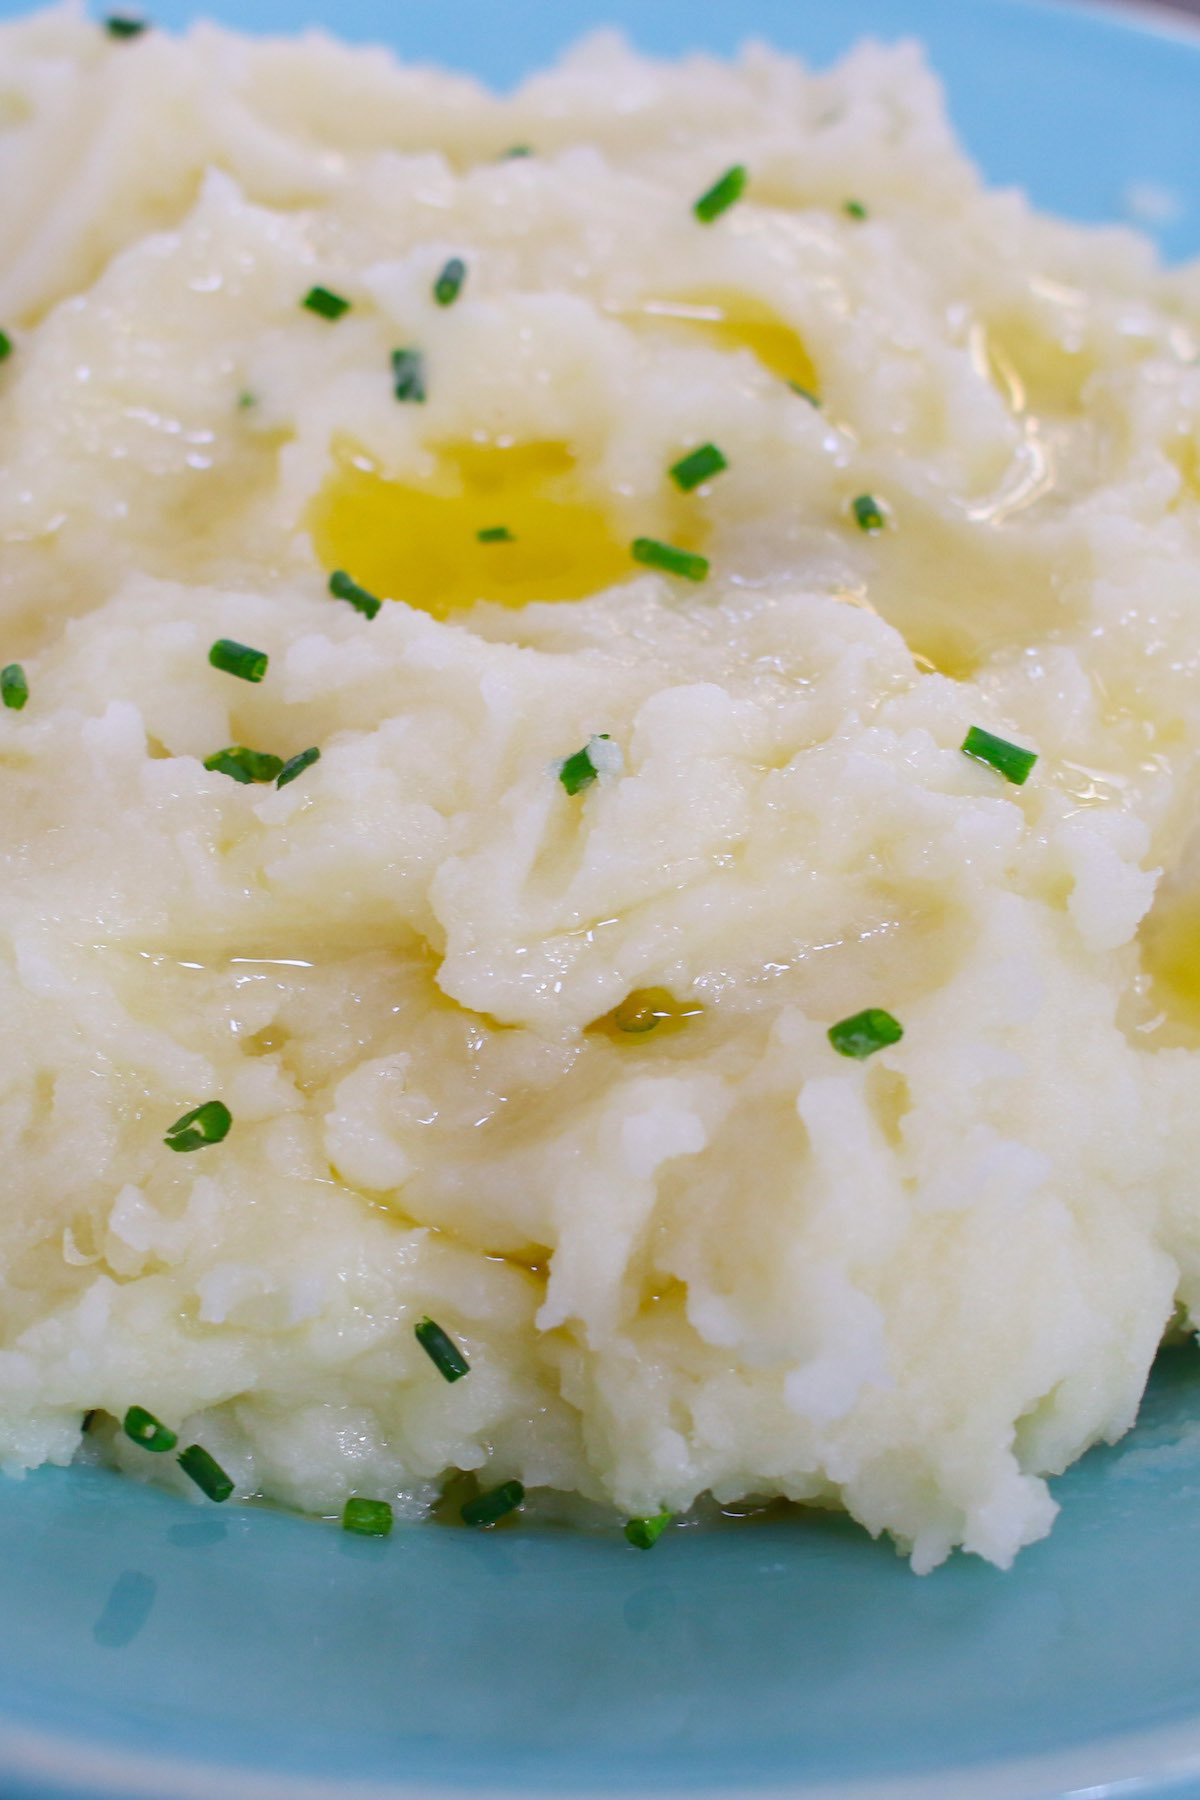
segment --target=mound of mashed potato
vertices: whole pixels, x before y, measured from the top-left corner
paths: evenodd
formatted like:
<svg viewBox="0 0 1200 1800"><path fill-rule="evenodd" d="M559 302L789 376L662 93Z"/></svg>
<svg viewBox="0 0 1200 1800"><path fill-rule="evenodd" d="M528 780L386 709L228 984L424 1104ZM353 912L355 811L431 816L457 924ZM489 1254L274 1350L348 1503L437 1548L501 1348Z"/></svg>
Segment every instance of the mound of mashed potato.
<svg viewBox="0 0 1200 1800"><path fill-rule="evenodd" d="M1157 1345L1200 1301L1200 851L1191 838L1200 786L1200 274L1163 272L1135 234L1067 227L983 186L956 145L917 49L866 44L828 73L766 51L661 65L601 37L508 96L316 35L259 43L212 27L119 34L59 8L0 29L0 662L8 667L0 716L0 1458L9 1472L91 1454L194 1493L174 1456L151 1455L118 1429L133 1404L218 1458L238 1491L324 1515L363 1495L423 1517L458 1471L605 1519L780 1498L847 1511L930 1570L957 1545L1003 1566L1053 1522L1046 1477L1131 1425ZM868 1056L840 1055L829 1028L872 1007L903 1029ZM960 748L972 726L1038 754L1024 785ZM165 1139L178 1117L216 1100L229 1110L228 1135L177 1155ZM429 1316L461 1347L470 1374L448 1383L414 1332ZM220 639L266 654L261 681L209 661Z"/></svg>

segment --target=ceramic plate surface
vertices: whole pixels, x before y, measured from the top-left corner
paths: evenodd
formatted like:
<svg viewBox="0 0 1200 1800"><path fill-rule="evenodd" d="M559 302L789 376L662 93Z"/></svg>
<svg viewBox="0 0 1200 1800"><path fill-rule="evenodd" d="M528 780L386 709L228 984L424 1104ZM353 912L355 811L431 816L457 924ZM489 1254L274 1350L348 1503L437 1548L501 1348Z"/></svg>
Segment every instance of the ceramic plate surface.
<svg viewBox="0 0 1200 1800"><path fill-rule="evenodd" d="M963 1557L921 1581L890 1550L839 1519L667 1536L651 1556L609 1539L515 1529L490 1536L416 1528L377 1544L269 1511L199 1509L101 1472L51 1470L0 1486L0 1797L75 1800L488 1800L586 1795L764 1800L1166 1800L1200 1796L1200 1357L1180 1350L1161 1359L1139 1427L1119 1448L1095 1452L1055 1485L1064 1511L1051 1539L1026 1551L1008 1576ZM826 63L861 33L922 37L948 84L956 124L992 181L1021 183L1039 205L1086 221L1150 215L1167 256L1200 252L1200 40L1168 20L997 0L720 0L218 0L203 9L251 30L293 30L310 21L507 83L597 23L618 22L649 51L730 50L749 33ZM170 25L186 21L186 0L152 7Z"/></svg>

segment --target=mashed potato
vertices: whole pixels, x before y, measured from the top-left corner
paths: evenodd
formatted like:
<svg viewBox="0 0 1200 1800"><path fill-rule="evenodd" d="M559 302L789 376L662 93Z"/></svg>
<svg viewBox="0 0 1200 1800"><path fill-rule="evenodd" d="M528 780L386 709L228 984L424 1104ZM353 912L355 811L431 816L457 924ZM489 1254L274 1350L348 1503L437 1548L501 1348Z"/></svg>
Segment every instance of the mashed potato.
<svg viewBox="0 0 1200 1800"><path fill-rule="evenodd" d="M1200 276L1163 273L1134 234L1061 226L978 184L916 50L866 45L824 75L766 51L660 66L600 38L507 98L317 36L260 44L210 27L116 38L67 9L0 30L0 467L0 663L16 665L0 717L0 1268L0 1455L11 1472L95 1447L137 1476L189 1487L173 1457L148 1455L115 1427L133 1403L218 1457L240 1492L327 1514L358 1494L422 1516L455 1470L632 1515L776 1496L847 1511L930 1569L958 1545L1003 1565L1053 1521L1046 1476L1129 1427L1163 1331L1200 1304L1200 853L1190 839L1200 782ZM829 1028L866 1008L885 1009L904 1034L869 1057L839 1055ZM163 1140L178 1116L217 1099L233 1118L224 1140L178 1155ZM960 749L973 725L1038 754L1024 786ZM230 745L309 762L282 786L205 764ZM413 1332L430 1315L463 1349L470 1375L446 1383ZM259 683L209 663L221 638L267 653ZM706 220L693 202L739 165L746 191ZM711 443L724 461L691 487L679 459Z"/></svg>

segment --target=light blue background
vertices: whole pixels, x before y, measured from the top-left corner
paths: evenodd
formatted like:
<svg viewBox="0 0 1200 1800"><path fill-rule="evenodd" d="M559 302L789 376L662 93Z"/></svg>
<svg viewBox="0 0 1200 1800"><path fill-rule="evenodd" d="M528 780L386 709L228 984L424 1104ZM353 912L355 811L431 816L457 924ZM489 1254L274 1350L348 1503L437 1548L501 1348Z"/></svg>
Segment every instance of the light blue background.
<svg viewBox="0 0 1200 1800"><path fill-rule="evenodd" d="M964 1558L924 1580L845 1521L826 1519L669 1536L648 1556L610 1539L506 1528L490 1535L413 1529L379 1545L267 1511L191 1508L103 1473L48 1471L0 1490L0 1798L89 1791L87 1752L60 1784L18 1773L12 1727L70 1745L329 1777L348 1798L362 1777L429 1794L442 1782L527 1792L715 1791L844 1779L927 1772L1080 1746L1077 1784L1100 1779L1099 1737L1200 1720L1200 1390L1195 1353L1175 1352L1162 1363L1142 1425L1118 1450L1096 1452L1056 1486L1065 1512L1051 1540L1028 1551L1008 1576ZM756 0L752 6L613 0L602 8L651 50L731 49L748 30L826 61L861 32L922 35L950 86L955 120L994 180L1022 182L1040 204L1087 220L1117 217L1130 180L1157 183L1186 202L1162 242L1171 255L1200 250L1200 49L1090 15L987 0ZM311 19L505 81L556 51L597 15L587 0L546 6L465 0L384 6L372 0L221 0L211 10L237 24L284 30ZM157 16L179 23L190 9L173 0ZM213 1780L214 1800L239 1788Z"/></svg>

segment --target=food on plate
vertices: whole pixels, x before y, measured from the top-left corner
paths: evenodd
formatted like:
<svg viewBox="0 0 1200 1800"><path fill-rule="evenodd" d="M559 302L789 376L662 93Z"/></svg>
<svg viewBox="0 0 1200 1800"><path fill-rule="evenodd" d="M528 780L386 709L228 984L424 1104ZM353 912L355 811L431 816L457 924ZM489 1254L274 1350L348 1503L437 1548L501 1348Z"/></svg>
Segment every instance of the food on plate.
<svg viewBox="0 0 1200 1800"><path fill-rule="evenodd" d="M183 37L58 8L0 28L0 809L5 875L0 890L0 1457L9 1471L91 1457L216 1502L258 1494L376 1536L435 1511L483 1528L521 1511L621 1525L641 1550L699 1504L839 1506L929 1570L958 1545L1002 1565L1052 1525L1048 1477L1132 1424L1156 1346L1200 1304L1200 653L1200 275L1161 271L1140 237L1061 224L979 183L916 49L866 44L825 73L765 49L664 65L600 36L508 96L317 35L259 42L202 24Z"/></svg>

